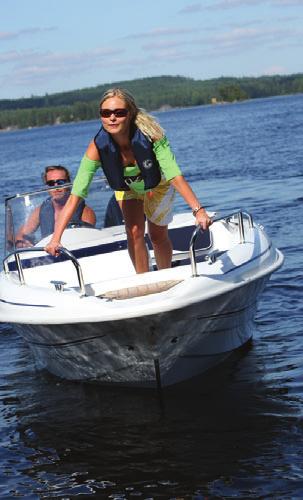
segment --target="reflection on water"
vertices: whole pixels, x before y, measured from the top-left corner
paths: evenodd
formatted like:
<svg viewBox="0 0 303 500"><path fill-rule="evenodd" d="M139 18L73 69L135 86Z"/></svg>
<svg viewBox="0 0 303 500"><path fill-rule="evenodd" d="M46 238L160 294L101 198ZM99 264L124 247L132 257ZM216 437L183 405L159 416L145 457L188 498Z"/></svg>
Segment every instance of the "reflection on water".
<svg viewBox="0 0 303 500"><path fill-rule="evenodd" d="M2 386L3 417L6 437L4 444L5 464L3 476L7 484L2 494L13 492L17 474L18 482L16 493L26 494L27 498L69 498L73 495L86 494L98 494L98 498L142 496L147 499L165 495L172 498L190 494L197 498L224 498L236 495L241 498L256 498L259 492L284 496L289 489L289 481L296 481L301 477L293 463L294 453L299 461L302 450L295 437L303 432L297 417L297 404L282 386L279 391L266 381L262 357L250 344L239 351L227 362L194 381L164 390L161 398L155 390L112 389L95 385L64 382L49 375L35 373L28 351L16 337L16 349L20 350L18 366L6 375L6 386ZM276 469L281 468L281 482L270 484L273 455ZM282 432L288 432L288 441L279 442Z"/></svg>

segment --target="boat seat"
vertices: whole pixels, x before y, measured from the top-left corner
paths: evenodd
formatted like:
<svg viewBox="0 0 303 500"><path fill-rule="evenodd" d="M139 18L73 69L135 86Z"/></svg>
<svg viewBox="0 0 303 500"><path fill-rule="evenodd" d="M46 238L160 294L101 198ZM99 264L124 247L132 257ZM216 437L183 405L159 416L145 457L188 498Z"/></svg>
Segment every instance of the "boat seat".
<svg viewBox="0 0 303 500"><path fill-rule="evenodd" d="M124 288L106 292L98 296L98 298L103 298L120 300L133 298L162 292L167 290L173 287L184 280L167 280L164 281L146 284Z"/></svg>
<svg viewBox="0 0 303 500"><path fill-rule="evenodd" d="M196 226L194 225L173 228L169 228L168 231L169 237L172 243L173 250L177 252L188 252L192 235ZM196 245L195 246L196 250L201 249L209 248L211 244L211 239L210 235L209 230L201 232L197 235ZM152 247L151 241L148 235L146 235L146 239L148 247L151 251Z"/></svg>
<svg viewBox="0 0 303 500"><path fill-rule="evenodd" d="M186 226L171 228L168 229L168 233L173 246L172 263L172 267L175 267L179 265L189 265L190 263L189 255L190 241L193 233L197 225L189 225L191 226ZM212 245L212 239L209 230L199 232L196 239L195 249L196 253L196 261L198 262L204 260L206 253ZM148 235L146 235L146 242L150 253L152 269L157 270L156 262L151 241Z"/></svg>

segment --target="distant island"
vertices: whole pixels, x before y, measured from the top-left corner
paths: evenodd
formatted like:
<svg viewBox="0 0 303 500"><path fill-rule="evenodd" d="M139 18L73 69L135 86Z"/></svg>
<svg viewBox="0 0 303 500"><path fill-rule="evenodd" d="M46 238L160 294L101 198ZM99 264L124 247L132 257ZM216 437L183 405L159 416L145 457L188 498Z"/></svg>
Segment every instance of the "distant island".
<svg viewBox="0 0 303 500"><path fill-rule="evenodd" d="M140 107L149 111L166 110L173 108L230 102L266 97L299 93L303 93L303 73L299 74L236 78L230 77L223 77L207 80L197 80L180 76L165 76L153 77L103 84L98 86L65 92L27 98L0 100L0 131L65 123L99 118L98 111L99 100L105 90L112 87L123 87L130 91L135 97Z"/></svg>

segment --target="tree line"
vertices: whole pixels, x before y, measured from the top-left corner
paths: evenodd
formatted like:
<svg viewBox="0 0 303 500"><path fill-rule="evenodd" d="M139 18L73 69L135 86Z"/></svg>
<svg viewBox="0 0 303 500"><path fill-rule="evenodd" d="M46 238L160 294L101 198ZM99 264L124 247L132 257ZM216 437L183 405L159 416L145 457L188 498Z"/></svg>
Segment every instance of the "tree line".
<svg viewBox="0 0 303 500"><path fill-rule="evenodd" d="M33 96L28 98L0 100L0 130L16 128L23 128L95 119L99 118L99 100L104 91L111 87L120 87L125 88L133 94L139 106L149 111L155 111L161 109L209 104L213 102L232 102L242 100L299 93L303 93L303 74L263 76L257 78L247 77L240 78L224 77L207 80L197 80L180 76L165 76L145 78L100 85L95 87L41 96Z"/></svg>

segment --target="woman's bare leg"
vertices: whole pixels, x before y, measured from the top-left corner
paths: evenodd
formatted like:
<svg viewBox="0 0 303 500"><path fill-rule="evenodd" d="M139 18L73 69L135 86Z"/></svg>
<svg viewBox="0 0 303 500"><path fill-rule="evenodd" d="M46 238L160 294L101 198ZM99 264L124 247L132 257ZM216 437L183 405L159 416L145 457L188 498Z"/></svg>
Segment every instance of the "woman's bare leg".
<svg viewBox="0 0 303 500"><path fill-rule="evenodd" d="M133 199L127 200L118 201L123 214L127 236L129 254L137 273L143 273L149 271L148 256L145 239L144 240L145 228L145 220L143 208L143 201Z"/></svg>
<svg viewBox="0 0 303 500"><path fill-rule="evenodd" d="M151 241L153 246L158 269L171 268L172 252L172 245L170 240L168 236L168 230L167 226L158 226L148 220L148 230Z"/></svg>

